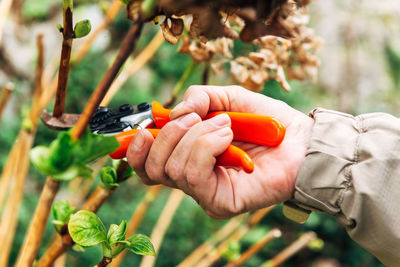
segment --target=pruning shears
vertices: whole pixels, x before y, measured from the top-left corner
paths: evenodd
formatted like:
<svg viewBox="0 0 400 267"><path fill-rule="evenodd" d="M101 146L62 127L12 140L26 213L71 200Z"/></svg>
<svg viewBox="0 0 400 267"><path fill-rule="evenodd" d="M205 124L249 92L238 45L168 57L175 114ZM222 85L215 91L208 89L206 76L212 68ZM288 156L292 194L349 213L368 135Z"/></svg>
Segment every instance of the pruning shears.
<svg viewBox="0 0 400 267"><path fill-rule="evenodd" d="M163 107L160 103L153 101L152 104L144 103L134 106L127 104L122 105L118 108L114 109L106 107L99 107L91 119L90 126L92 132L96 134L114 135L120 144L120 147L109 155L114 159L120 159L125 157L129 145L136 133L142 129L147 129L155 138L162 127L170 121L169 116L171 110ZM241 141L271 147L276 147L283 141L286 129L280 121L272 117L246 113L218 111L208 113L205 119L209 119L222 113L228 114L231 120L231 128L233 132L233 139L236 141ZM227 167L242 168L245 172L250 173L254 170L254 163L250 156L243 150L231 144L224 153L217 157L217 165Z"/></svg>

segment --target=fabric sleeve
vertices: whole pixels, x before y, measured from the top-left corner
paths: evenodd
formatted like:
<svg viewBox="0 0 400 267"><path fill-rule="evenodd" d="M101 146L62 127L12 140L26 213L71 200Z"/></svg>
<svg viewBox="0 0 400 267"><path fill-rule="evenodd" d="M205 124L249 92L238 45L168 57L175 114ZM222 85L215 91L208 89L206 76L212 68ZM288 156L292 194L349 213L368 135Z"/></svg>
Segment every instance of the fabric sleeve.
<svg viewBox="0 0 400 267"><path fill-rule="evenodd" d="M322 109L315 109L310 115L314 118L315 122L310 144L304 161L297 178L294 196L294 201L312 209L326 212L336 217L338 221L344 225L351 238L377 257L383 263L388 266L400 266L400 119L384 113L373 113L354 117L348 114Z"/></svg>

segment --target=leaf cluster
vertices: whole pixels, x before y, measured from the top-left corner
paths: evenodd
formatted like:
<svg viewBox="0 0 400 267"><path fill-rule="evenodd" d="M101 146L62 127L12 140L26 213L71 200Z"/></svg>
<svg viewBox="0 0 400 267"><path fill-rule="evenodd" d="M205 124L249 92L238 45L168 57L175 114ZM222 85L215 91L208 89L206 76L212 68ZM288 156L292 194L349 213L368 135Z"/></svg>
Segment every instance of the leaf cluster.
<svg viewBox="0 0 400 267"><path fill-rule="evenodd" d="M114 151L118 148L119 144L115 137L111 136L96 135L86 131L80 140L73 140L70 135L70 132L61 132L58 136L48 147L44 146L38 146L32 149L30 153L31 160L34 166L44 174L52 176L54 179L62 181L69 181L77 177L90 178L92 171L86 164L102 156L110 153Z"/></svg>
<svg viewBox="0 0 400 267"><path fill-rule="evenodd" d="M124 219L119 225L111 224L107 232L104 225L98 216L92 212L84 210L82 210L71 216L68 225L68 229L71 237L74 242L79 245L85 247L101 244L103 251L103 256L109 258L114 258L125 249L128 249L133 252L140 255L150 255L155 256L155 251L150 239L146 235L140 234L136 234L128 238L125 238L127 225Z"/></svg>
<svg viewBox="0 0 400 267"><path fill-rule="evenodd" d="M75 212L75 208L73 208L70 204L68 200L63 200L65 201L59 201L53 204L51 212L52 212L53 220L52 222L56 229L59 233L62 231L62 227L66 224L67 224L69 220L71 215Z"/></svg>

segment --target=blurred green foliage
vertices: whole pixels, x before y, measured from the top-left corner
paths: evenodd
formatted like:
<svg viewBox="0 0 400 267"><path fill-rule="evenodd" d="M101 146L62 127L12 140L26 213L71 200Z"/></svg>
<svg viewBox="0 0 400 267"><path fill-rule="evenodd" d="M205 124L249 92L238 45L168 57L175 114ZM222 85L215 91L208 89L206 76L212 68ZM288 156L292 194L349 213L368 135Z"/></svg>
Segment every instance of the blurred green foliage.
<svg viewBox="0 0 400 267"><path fill-rule="evenodd" d="M249 232L235 248L243 252L266 233L270 229L277 227L282 230L284 236L273 241L247 262L245 266L258 266L267 259L271 258L298 237L301 233L311 230L315 231L324 242L324 246L320 251L303 250L282 266L311 266L314 260L321 258L335 258L344 266L363 266L368 267L381 266L376 259L350 239L343 228L331 216L313 213L303 226L284 219L279 206L261 221L260 225ZM164 43L150 62L130 79L123 86L110 105L114 107L124 103L137 104L144 101L158 100L162 102L167 99L173 87L191 61L188 56L176 52L178 46ZM185 197L176 213L159 251L156 266L170 267L176 265L223 225L227 221L213 220L204 213L194 200ZM80 114L88 99L112 60L124 34L132 24L125 17L125 11L121 11L110 27L112 43L104 50L93 50L78 64L73 66L70 77L65 111ZM148 188L141 183L137 177L132 177L116 189L116 193L104 204L98 213L106 225L129 218ZM290 93L283 92L276 81L266 83L262 94L284 101L293 107L306 112L313 108L321 96L319 89L310 85L306 82L291 82L292 89ZM45 178L31 168L22 205L19 214L19 222L10 260L14 262L39 196ZM22 121L21 115L11 119L4 119L0 136L0 164L3 166ZM146 214L137 232L150 235L153 228L168 197L168 190L164 188ZM31 0L24 3L23 14L27 20L46 20L50 15L50 8L55 4L51 0ZM101 258L101 247L86 248L84 252L69 251L67 266L94 266ZM395 83L399 84L400 54L388 47L388 65L393 73ZM146 25L134 55L140 52L155 34L157 27L150 25ZM35 144L49 144L57 134L40 124ZM235 41L234 55L244 54L254 50L254 46ZM204 66L200 65L193 73L186 85L199 84ZM123 266L138 266L142 256L127 254ZM54 232L50 219L40 253L43 253ZM24 105L30 105L27 92L17 92L14 97L22 101ZM67 184L63 184L60 195L73 198L74 194L68 196ZM100 178L96 176L92 189L100 182ZM227 262L223 259L215 265L221 266ZM53 104L49 104L48 109L52 108ZM231 81L226 79L225 84Z"/></svg>

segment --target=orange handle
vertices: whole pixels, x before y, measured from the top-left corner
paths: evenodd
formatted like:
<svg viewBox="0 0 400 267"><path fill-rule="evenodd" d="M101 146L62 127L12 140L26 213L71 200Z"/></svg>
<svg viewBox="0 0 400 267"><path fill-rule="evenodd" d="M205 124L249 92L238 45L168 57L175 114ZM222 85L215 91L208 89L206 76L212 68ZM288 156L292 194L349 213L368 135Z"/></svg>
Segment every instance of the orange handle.
<svg viewBox="0 0 400 267"><path fill-rule="evenodd" d="M232 145L231 144L224 153L217 157L217 164L221 166L228 167L242 168L245 172L249 173L253 172L254 168L254 163L248 154L239 148ZM125 157L128 147L136 133L140 130L134 129L115 135L121 146L117 150L109 155L114 159L120 159ZM152 134L154 138L156 137L160 130L161 129L146 129Z"/></svg>
<svg viewBox="0 0 400 267"><path fill-rule="evenodd" d="M278 120L272 117L247 113L218 111L216 112L211 112L205 117L208 119L220 114L224 113L228 114L231 119L231 126L233 133L233 139L237 141L241 141L265 146L274 147L279 145L283 141L286 130L285 126ZM152 107L152 114L157 128L161 129L164 125L170 121L169 116L171 110L165 108L159 103L153 100Z"/></svg>

